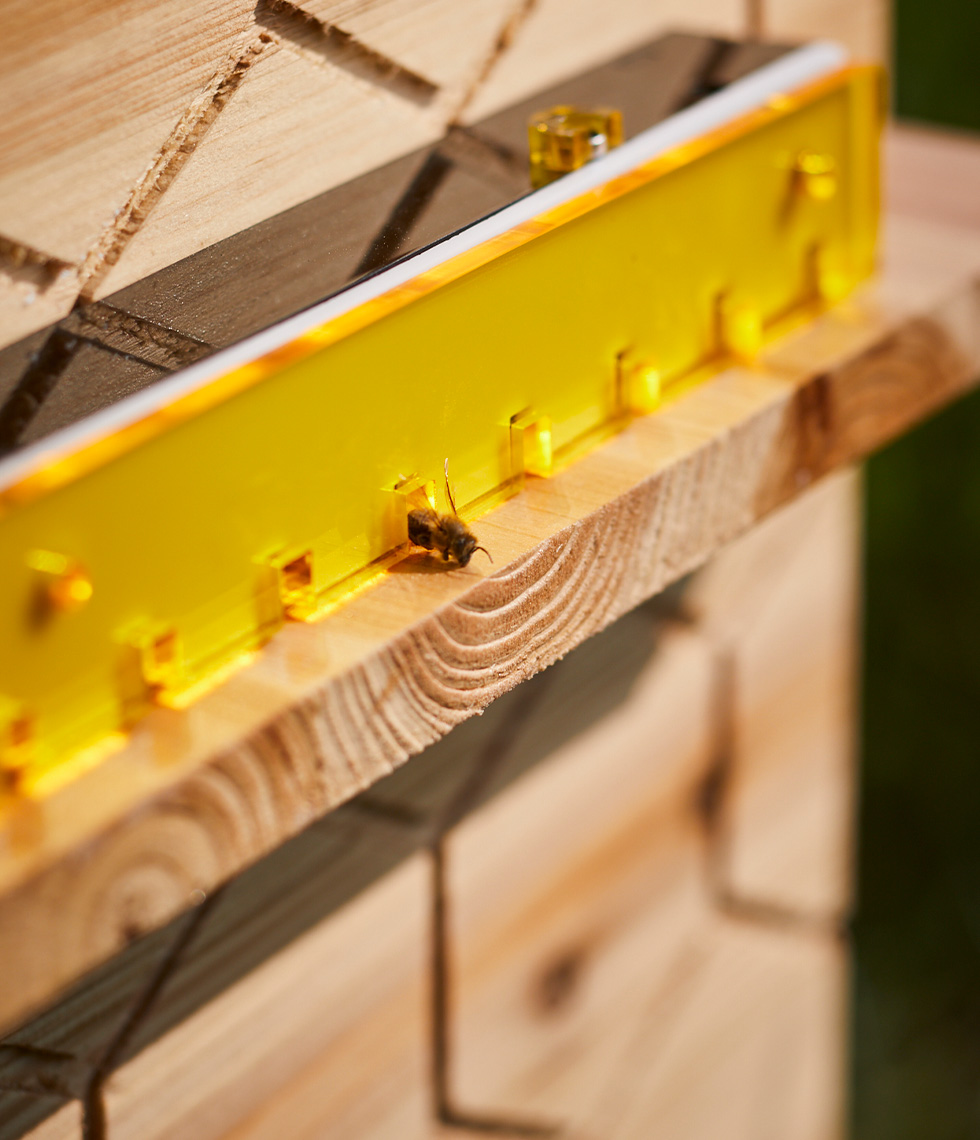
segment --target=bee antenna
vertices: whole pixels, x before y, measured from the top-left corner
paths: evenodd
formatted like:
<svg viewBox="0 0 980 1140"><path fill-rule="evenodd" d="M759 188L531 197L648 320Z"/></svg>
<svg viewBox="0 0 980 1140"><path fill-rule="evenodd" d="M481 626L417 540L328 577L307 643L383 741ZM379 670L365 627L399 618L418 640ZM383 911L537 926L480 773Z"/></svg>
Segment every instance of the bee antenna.
<svg viewBox="0 0 980 1140"><path fill-rule="evenodd" d="M454 515L458 517L458 512L456 508L449 481L448 469L449 461L447 456L444 463L445 483L446 494Z"/></svg>
<svg viewBox="0 0 980 1140"><path fill-rule="evenodd" d="M473 548L475 553L478 549L488 555L487 556L490 562L493 563L493 559L488 550L481 546L477 546Z"/></svg>

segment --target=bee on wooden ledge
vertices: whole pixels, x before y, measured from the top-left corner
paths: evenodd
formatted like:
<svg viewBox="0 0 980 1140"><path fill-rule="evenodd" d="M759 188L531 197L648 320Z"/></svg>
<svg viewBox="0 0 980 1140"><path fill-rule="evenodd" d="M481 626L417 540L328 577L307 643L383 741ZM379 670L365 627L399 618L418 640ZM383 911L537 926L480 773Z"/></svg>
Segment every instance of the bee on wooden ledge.
<svg viewBox="0 0 980 1140"><path fill-rule="evenodd" d="M440 514L431 507L413 509L408 515L408 535L410 543L428 550L433 550L441 553L444 561L454 560L460 568L465 567L477 550L482 550L493 563L492 558L486 548L478 544L477 538L458 515L449 482L447 457L444 468L446 495L452 510L452 514Z"/></svg>

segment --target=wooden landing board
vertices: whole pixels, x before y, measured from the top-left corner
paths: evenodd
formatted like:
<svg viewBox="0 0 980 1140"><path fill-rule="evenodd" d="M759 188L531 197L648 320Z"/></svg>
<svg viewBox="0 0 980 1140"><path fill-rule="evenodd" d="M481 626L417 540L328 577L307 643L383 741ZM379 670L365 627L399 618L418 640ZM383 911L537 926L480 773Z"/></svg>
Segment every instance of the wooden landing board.
<svg viewBox="0 0 980 1140"><path fill-rule="evenodd" d="M0 955L18 982L0 991L0 1022L12 1022L126 943L135 933L155 928L248 863L378 778L641 601L666 587L825 473L861 458L974 384L980 369L980 324L976 278L980 265L980 230L895 214L890 219L882 277L839 308L775 344L755 369L730 369L613 439L550 481L533 480L526 491L481 521L480 536L496 557L496 566L422 574L397 572L319 624L286 628L252 666L183 714L160 709L139 726L126 748L43 799L7 804L0 833ZM944 182L934 157L935 185Z"/></svg>

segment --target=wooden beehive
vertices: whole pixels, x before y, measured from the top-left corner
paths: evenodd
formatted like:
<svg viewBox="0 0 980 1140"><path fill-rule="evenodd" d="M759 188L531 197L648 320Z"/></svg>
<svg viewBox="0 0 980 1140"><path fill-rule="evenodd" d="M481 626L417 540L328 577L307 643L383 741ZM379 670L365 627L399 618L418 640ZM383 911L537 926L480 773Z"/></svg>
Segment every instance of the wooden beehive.
<svg viewBox="0 0 980 1140"><path fill-rule="evenodd" d="M102 1137L408 1137L468 1135L481 1123L589 1137L839 1137L843 1125L859 487L849 465L972 383L978 371L980 224L937 177L924 186L907 177L895 195L883 276L850 302L772 348L753 370L734 368L486 518L496 573L397 574L318 625L285 629L261 660L186 712L156 711L117 755L37 799L5 798L0 819L0 1137ZM153 12L104 1L73 15L11 5L6 136L0 144L0 247L4 344L29 336L0 382L16 390L51 321L313 195L680 22L730 35L835 36L866 57L881 54L883 4L577 2L221 4ZM145 315L112 311L79 339L126 352L180 352ZM968 148L904 136L896 165L929 148L930 162L976 163ZM635 608L695 569L674 595Z"/></svg>

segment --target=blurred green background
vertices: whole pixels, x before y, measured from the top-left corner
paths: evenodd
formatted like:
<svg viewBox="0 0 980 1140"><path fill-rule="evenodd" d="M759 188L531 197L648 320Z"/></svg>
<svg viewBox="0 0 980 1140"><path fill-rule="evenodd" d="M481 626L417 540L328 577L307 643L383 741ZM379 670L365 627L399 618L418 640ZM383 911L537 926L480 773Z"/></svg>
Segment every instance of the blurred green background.
<svg viewBox="0 0 980 1140"><path fill-rule="evenodd" d="M866 473L867 520L863 758L852 1091L852 1140L980 1140L980 461L980 393L962 401L870 461ZM895 0L893 43L895 109L900 117L980 132L980 0Z"/></svg>

